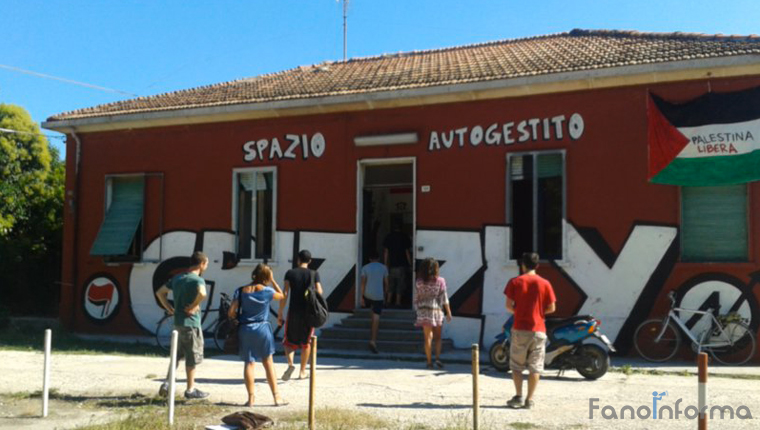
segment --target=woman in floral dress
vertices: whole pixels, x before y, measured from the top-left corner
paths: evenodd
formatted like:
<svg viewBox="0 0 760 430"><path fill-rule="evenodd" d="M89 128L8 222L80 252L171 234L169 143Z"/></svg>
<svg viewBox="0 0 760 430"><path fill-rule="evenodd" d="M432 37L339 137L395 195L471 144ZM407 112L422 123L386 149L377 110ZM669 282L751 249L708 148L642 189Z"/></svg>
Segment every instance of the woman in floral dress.
<svg viewBox="0 0 760 430"><path fill-rule="evenodd" d="M447 294L445 279L439 276L439 264L435 259L427 258L420 265L416 282L416 293L414 301L414 305L417 315L415 326L423 328L424 346L427 362L427 369L433 369L431 354L432 341L435 340L435 365L439 368L444 368L443 364L440 360L441 346L441 332L445 313L446 320L450 322L452 317Z"/></svg>

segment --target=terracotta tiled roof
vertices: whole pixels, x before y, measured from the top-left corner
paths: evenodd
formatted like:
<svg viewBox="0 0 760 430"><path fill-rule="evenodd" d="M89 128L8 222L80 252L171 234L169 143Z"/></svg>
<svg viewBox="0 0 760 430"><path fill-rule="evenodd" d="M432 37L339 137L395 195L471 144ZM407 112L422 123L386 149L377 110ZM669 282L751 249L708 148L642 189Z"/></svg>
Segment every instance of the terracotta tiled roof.
<svg viewBox="0 0 760 430"><path fill-rule="evenodd" d="M624 66L753 54L760 54L760 39L757 35L745 36L708 35L689 33L645 33L630 31L574 30L566 33L433 50L401 53L307 66L270 74L152 96L133 99L62 113L51 117L48 121L250 103L278 101L427 87Z"/></svg>

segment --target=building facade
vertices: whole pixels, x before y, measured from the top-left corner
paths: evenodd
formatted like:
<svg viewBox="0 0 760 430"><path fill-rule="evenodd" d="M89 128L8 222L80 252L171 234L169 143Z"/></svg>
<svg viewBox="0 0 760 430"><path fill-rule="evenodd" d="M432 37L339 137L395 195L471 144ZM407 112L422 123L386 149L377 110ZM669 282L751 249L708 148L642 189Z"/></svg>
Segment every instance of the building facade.
<svg viewBox="0 0 760 430"><path fill-rule="evenodd" d="M315 256L334 324L358 307L357 275L371 248L381 250L383 237L397 221L413 242L414 259L437 258L447 283L454 319L443 332L460 348L476 342L489 346L506 318L503 287L517 273L516 256L534 250L543 258L538 272L554 284L559 316L591 313L602 321L604 330L625 352L640 321L667 313L671 290L682 307L733 310L748 320L756 335L760 317L756 285L760 279L760 187L754 179L708 186L658 183L657 176L674 158L658 163L657 145L669 141L658 119L685 133L675 119L681 107L710 94L735 95L760 87L760 43L754 38L574 31L560 35L319 65L261 77L65 113L49 119L43 126L68 133L64 264L60 314L66 325L80 332L108 334L151 334L163 314L153 294L197 249L210 255L206 327L212 325L221 292L229 293L249 280L254 265L265 260L281 280L299 249L307 248ZM752 147L756 135L705 132L687 143L696 150L729 155L731 144Z"/></svg>

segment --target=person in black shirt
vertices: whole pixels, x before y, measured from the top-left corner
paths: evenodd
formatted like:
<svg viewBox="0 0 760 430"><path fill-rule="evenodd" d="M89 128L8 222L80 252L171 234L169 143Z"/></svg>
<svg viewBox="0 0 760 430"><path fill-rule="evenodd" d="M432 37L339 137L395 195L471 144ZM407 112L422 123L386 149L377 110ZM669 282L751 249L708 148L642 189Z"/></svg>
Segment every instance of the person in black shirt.
<svg viewBox="0 0 760 430"><path fill-rule="evenodd" d="M306 300L304 294L312 282L312 272L316 290L321 295L323 291L318 272L310 270L308 266L312 259L311 254L308 250L301 250L298 255L297 267L289 270L285 275L284 288L284 298L280 300L278 316L278 326L283 324L283 311L289 296L290 301L285 324L285 332L283 343L288 363L288 368L281 377L283 381L289 380L294 370L294 358L295 350L301 349L301 358L299 378L302 379L306 377L306 367L310 353L310 341L314 331L305 321Z"/></svg>
<svg viewBox="0 0 760 430"><path fill-rule="evenodd" d="M402 226L400 221L394 220L392 227L392 231L386 236L383 242L383 262L388 267L389 275L389 286L386 299L386 303L393 304L395 295L395 303L397 307L401 306L402 298L408 282L408 278L407 274L412 264L412 259L411 250L412 244L410 239L402 231Z"/></svg>

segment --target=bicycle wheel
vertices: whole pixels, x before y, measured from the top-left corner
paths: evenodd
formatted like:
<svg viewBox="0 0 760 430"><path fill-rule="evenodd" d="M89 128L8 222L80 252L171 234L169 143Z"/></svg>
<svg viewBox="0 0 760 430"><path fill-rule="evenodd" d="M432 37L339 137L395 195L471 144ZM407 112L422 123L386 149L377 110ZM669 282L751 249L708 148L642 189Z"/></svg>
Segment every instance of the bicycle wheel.
<svg viewBox="0 0 760 430"><path fill-rule="evenodd" d="M726 365L740 365L746 363L755 355L756 345L755 335L751 328L742 322L728 322L723 330L723 333L716 337L718 341L731 341L730 345L709 348L710 354L719 362Z"/></svg>
<svg viewBox="0 0 760 430"><path fill-rule="evenodd" d="M225 342L231 330L236 330L232 323L229 319L225 319L216 325L214 332L214 341L215 345L220 351L224 351Z"/></svg>
<svg viewBox="0 0 760 430"><path fill-rule="evenodd" d="M634 335L634 345L636 350L641 357L648 361L655 362L661 362L669 360L676 354L680 347L681 341L680 334L677 329L672 323L668 322L667 326L663 327L663 319L650 319L639 325ZM662 336L657 341L657 338L662 332Z"/></svg>
<svg viewBox="0 0 760 430"><path fill-rule="evenodd" d="M159 347L168 352L170 348L171 338L171 334L173 330L173 317L170 315L166 315L158 322L155 334L156 341Z"/></svg>

